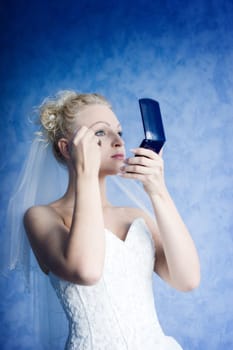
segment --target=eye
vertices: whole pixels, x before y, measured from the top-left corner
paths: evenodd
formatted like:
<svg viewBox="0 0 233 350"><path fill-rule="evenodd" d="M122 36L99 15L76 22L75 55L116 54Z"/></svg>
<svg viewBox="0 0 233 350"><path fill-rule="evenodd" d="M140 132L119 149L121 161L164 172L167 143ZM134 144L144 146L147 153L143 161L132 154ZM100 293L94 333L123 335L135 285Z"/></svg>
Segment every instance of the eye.
<svg viewBox="0 0 233 350"><path fill-rule="evenodd" d="M121 131L119 131L118 134L121 138L123 136L123 132Z"/></svg>
<svg viewBox="0 0 233 350"><path fill-rule="evenodd" d="M105 136L105 131L103 130L99 130L95 132L95 135L98 136Z"/></svg>

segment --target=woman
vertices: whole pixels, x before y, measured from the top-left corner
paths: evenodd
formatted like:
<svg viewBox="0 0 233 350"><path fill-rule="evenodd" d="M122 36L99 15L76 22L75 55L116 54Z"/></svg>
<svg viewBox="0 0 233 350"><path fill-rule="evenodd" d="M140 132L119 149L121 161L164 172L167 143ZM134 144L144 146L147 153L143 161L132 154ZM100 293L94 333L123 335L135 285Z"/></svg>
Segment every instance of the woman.
<svg viewBox="0 0 233 350"><path fill-rule="evenodd" d="M132 150L133 156L126 159L121 126L110 105L105 98L97 94L80 94L71 91L58 94L57 99L46 100L40 108L40 118L43 132L52 144L55 157L68 168L69 180L67 190L62 197L46 205L34 206L28 209L24 216L24 223L28 238L42 271L47 274L60 300L69 321L69 335L65 349L109 349L113 350L134 349L154 350L158 349L169 350L181 349L180 345L171 337L165 336L159 324L153 301L152 278L153 271L173 287L181 291L188 291L198 286L200 277L199 259L193 241L168 192L164 179L162 151L159 155L148 149L138 148ZM106 194L106 178L110 175L118 175L123 178L140 180L151 201L157 222L140 208L115 207L108 200Z"/></svg>

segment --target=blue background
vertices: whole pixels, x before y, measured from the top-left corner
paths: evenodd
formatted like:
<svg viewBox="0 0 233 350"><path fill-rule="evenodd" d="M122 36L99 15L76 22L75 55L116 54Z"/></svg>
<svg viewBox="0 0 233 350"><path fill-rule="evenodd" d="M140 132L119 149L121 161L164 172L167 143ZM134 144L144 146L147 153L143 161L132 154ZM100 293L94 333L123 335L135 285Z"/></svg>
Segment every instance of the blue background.
<svg viewBox="0 0 233 350"><path fill-rule="evenodd" d="M32 138L33 126L28 122L33 106L38 105L45 97L62 89L71 88L84 92L101 92L112 102L113 107L123 126L127 149L138 145L142 137L137 98L148 97L157 99L160 103L167 139L164 151L166 181L170 192L195 241L201 259L202 280L199 288L189 293L178 292L164 283L158 276L154 276L154 290L159 318L165 333L174 336L186 350L220 350L233 349L233 257L232 234L233 224L232 213L233 185L232 181L233 95L233 1L142 1L42 1L10 1L1 1L0 19L1 33L1 63L0 67L1 85L0 101L1 105L1 222L4 223L7 200L22 162L26 156L29 142ZM1 276L0 349L40 349L39 344L35 346L35 337L28 310L28 297L23 290L20 276L14 272L8 279Z"/></svg>

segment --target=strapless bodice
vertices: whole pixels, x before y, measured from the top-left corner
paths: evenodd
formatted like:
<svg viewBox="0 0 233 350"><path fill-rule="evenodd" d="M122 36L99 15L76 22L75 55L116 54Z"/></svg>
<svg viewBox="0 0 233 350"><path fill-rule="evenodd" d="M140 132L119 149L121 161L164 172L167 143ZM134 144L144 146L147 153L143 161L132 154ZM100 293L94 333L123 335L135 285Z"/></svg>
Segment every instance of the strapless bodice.
<svg viewBox="0 0 233 350"><path fill-rule="evenodd" d="M122 240L109 230L105 228L106 245L104 266L102 276L95 285L85 286L65 281L50 272L49 277L69 321L69 334L65 349L89 350L183 350L174 338L164 335L158 319L155 307L153 292L153 270L156 252L152 236L143 218L138 218L133 221L128 231L125 241Z"/></svg>

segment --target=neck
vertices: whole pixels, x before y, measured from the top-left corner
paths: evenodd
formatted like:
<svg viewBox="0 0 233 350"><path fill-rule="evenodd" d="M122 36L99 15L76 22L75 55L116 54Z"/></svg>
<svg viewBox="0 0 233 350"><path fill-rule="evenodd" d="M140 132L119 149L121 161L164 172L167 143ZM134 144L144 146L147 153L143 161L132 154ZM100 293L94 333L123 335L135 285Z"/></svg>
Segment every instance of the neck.
<svg viewBox="0 0 233 350"><path fill-rule="evenodd" d="M76 178L73 170L69 169L69 180L66 192L65 193L62 198L64 202L66 207L74 207L75 197L75 184ZM107 198L106 193L106 180L105 176L100 176L99 179L99 185L101 198L102 206L103 209L107 207L110 207L111 205Z"/></svg>

